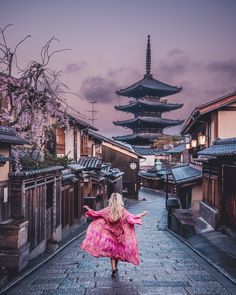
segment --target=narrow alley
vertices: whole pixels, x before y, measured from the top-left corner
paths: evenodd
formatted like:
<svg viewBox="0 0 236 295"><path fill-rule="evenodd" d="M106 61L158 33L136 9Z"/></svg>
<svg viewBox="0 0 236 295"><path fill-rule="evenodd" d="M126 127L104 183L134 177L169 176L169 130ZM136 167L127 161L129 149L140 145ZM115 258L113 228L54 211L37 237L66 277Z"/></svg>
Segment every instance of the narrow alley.
<svg viewBox="0 0 236 295"><path fill-rule="evenodd" d="M150 190L142 190L139 197L139 201L132 201L128 208L129 211L135 214L145 210L149 210L150 214L143 219L143 225L137 228L137 233L141 258L141 263L138 267L125 263L120 262L119 267L118 275L115 279L111 279L110 259L102 258L97 259L88 255L79 248L83 237L76 240L37 270L6 292L7 295L74 295L78 294L89 295L132 295L136 294L151 295L164 295L171 294L176 295L205 294L218 294L222 295L231 294L236 294L233 285L206 262L165 229L165 198Z"/></svg>

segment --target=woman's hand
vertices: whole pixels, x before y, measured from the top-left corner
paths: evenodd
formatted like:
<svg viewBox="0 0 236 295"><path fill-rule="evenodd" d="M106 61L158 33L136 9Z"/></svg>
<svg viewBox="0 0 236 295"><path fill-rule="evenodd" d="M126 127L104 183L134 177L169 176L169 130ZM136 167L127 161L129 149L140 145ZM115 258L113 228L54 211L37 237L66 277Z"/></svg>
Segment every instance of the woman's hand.
<svg viewBox="0 0 236 295"><path fill-rule="evenodd" d="M149 211L145 210L145 211L141 213L142 217L149 214Z"/></svg>
<svg viewBox="0 0 236 295"><path fill-rule="evenodd" d="M90 210L92 210L88 207L90 206L84 205L83 208L89 211Z"/></svg>

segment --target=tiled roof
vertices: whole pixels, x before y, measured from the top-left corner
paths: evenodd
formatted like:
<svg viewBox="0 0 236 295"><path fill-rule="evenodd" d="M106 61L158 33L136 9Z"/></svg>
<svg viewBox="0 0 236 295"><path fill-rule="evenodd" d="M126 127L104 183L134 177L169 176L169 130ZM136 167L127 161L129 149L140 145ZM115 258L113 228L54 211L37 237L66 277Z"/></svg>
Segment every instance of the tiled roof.
<svg viewBox="0 0 236 295"><path fill-rule="evenodd" d="M144 97L147 95L151 96L155 96L162 97L174 94L181 91L182 89L175 86L172 86L162 82L153 78L152 75L145 75L143 79L132 85L124 89L121 89L115 93L119 94L118 95L137 98Z"/></svg>
<svg viewBox="0 0 236 295"><path fill-rule="evenodd" d="M4 143L16 145L21 145L26 144L29 142L19 137L14 129L9 127L0 126L0 143Z"/></svg>
<svg viewBox="0 0 236 295"><path fill-rule="evenodd" d="M71 123L78 125L84 128L90 128L96 131L98 131L98 129L93 126L85 121L79 118L72 114L67 111L67 114L69 118Z"/></svg>
<svg viewBox="0 0 236 295"><path fill-rule="evenodd" d="M163 165L161 169L162 170L158 170L154 167L151 168L147 170L141 170L139 171L139 175L141 176L145 175L146 176L163 176L167 174L168 170L166 167L166 166Z"/></svg>
<svg viewBox="0 0 236 295"><path fill-rule="evenodd" d="M121 126L125 126L132 129L136 127L142 125L140 126L155 127L166 127L179 125L183 123L185 121L181 120L175 120L157 117L143 117L139 116L134 118L122 121L114 121L113 123L116 125Z"/></svg>
<svg viewBox="0 0 236 295"><path fill-rule="evenodd" d="M63 170L65 168L62 166L52 166L45 168L35 169L27 171L23 171L19 172L16 174L14 172L10 172L9 175L12 176L20 177L24 176L26 177L31 176L35 176L41 174L50 173Z"/></svg>
<svg viewBox="0 0 236 295"><path fill-rule="evenodd" d="M89 132L89 135L97 139L102 141L103 142L107 142L117 146L130 152L133 153L138 156L142 158L133 148L130 144L117 141L104 136L89 129L88 134Z"/></svg>
<svg viewBox="0 0 236 295"><path fill-rule="evenodd" d="M154 149L146 147L133 146L133 149L139 154L144 156L147 155L156 155L165 154L166 151L162 149Z"/></svg>
<svg viewBox="0 0 236 295"><path fill-rule="evenodd" d="M149 144L153 142L155 140L161 137L162 135L163 134L151 133L134 133L136 134L132 134L120 136L117 136L113 138L119 141L123 141L128 142L131 144L141 144L139 143Z"/></svg>
<svg viewBox="0 0 236 295"><path fill-rule="evenodd" d="M228 138L226 139L219 139L214 141L213 145L212 145L208 148L202 150L198 152L198 155L203 156L218 156L231 155L235 155L236 153L236 138Z"/></svg>
<svg viewBox="0 0 236 295"><path fill-rule="evenodd" d="M177 146L167 151L166 150L166 154L174 154L181 153L186 150L185 144L181 144Z"/></svg>
<svg viewBox="0 0 236 295"><path fill-rule="evenodd" d="M70 164L66 166L74 171L81 171L85 169L85 166L78 164Z"/></svg>
<svg viewBox="0 0 236 295"><path fill-rule="evenodd" d="M104 176L106 176L110 178L117 178L123 175L125 173L123 172L118 168L112 168L112 167L111 163L106 163L108 164L104 164L101 171L102 172Z"/></svg>
<svg viewBox="0 0 236 295"><path fill-rule="evenodd" d="M146 171L140 170L142 171L139 171L138 175L141 177L153 179L154 178L160 178L161 176L156 173L158 172L154 171Z"/></svg>
<svg viewBox="0 0 236 295"><path fill-rule="evenodd" d="M144 110L153 111L167 112L173 110L181 108L184 105L182 104L178 104L168 103L160 101L153 101L140 100L124 105L115 106L116 111L117 110L134 113L135 114L136 113Z"/></svg>
<svg viewBox="0 0 236 295"><path fill-rule="evenodd" d="M86 167L86 169L100 169L102 165L102 160L100 158L96 157L84 157L84 156L80 158L78 162L79 165Z"/></svg>
<svg viewBox="0 0 236 295"><path fill-rule="evenodd" d="M202 171L198 169L188 165L184 165L184 166L173 167L171 170L172 174L174 179L177 184L180 184L192 181L200 180L202 177Z"/></svg>
<svg viewBox="0 0 236 295"><path fill-rule="evenodd" d="M76 174L71 173L70 169L65 169L61 171L62 173L62 178L63 182L70 181L75 182L79 179L74 175Z"/></svg>

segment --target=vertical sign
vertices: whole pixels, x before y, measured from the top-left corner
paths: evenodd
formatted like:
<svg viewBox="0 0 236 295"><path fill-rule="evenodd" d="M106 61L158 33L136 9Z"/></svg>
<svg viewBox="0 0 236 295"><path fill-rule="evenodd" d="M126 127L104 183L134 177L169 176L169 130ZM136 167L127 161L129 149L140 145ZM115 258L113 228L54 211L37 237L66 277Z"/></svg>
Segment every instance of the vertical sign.
<svg viewBox="0 0 236 295"><path fill-rule="evenodd" d="M8 189L6 186L4 189L4 200L3 201L4 203L8 202Z"/></svg>

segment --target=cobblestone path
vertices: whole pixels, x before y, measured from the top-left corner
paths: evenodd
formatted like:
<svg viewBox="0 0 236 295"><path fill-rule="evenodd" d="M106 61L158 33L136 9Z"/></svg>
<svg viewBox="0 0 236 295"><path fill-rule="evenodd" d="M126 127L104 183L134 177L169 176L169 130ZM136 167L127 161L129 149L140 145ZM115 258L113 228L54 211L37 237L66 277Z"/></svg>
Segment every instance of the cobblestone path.
<svg viewBox="0 0 236 295"><path fill-rule="evenodd" d="M159 295L211 294L218 295L235 294L233 285L206 262L181 242L174 237L168 232L164 230L165 213L165 199L153 192L149 191L142 191L140 194L140 201L135 202L129 207L129 211L133 213L138 213L146 209L150 211L150 215L143 219L143 226L137 227L137 233L141 258L141 262L140 266L136 267L130 264L124 263L119 263L119 274L115 279L111 279L110 261L105 258L96 259L83 252L79 246L83 238L78 239L72 243L53 258L6 293L8 295L74 295L78 294L89 295L145 295Z"/></svg>

